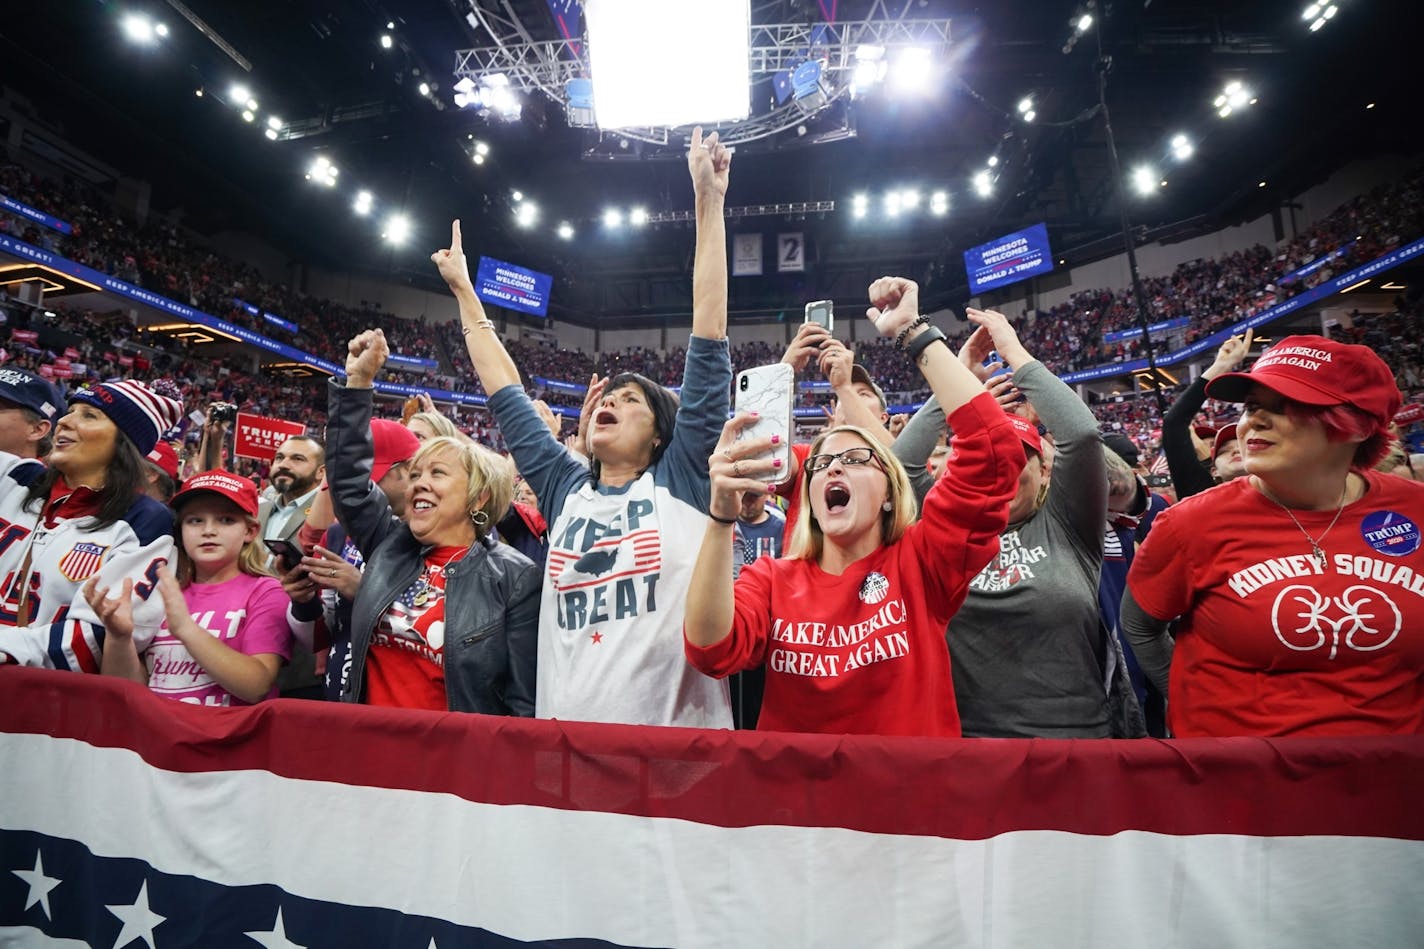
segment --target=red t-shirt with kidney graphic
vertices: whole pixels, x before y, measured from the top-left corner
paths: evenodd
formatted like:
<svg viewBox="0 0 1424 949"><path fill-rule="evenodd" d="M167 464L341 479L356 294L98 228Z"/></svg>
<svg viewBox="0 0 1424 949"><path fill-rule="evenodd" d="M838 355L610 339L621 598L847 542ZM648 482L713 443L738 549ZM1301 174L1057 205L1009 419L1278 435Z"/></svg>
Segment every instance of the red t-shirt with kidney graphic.
<svg viewBox="0 0 1424 949"><path fill-rule="evenodd" d="M1424 733L1424 485L1376 472L1363 472L1369 489L1330 526L1337 510L1293 512L1300 525L1243 477L1188 499L1161 514L1131 567L1128 584L1136 603L1159 620L1181 616L1175 627L1176 646L1170 674L1169 724L1175 736L1305 736ZM1317 562L1307 535L1319 540L1325 564Z"/></svg>

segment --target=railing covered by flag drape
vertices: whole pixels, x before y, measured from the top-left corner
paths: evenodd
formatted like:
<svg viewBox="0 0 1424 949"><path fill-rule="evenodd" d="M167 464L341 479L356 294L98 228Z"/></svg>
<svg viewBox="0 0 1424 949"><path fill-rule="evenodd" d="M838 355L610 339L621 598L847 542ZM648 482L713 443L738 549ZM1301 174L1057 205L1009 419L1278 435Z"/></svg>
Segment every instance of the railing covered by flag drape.
<svg viewBox="0 0 1424 949"><path fill-rule="evenodd" d="M1141 942L1164 946L1417 946L1424 937L1424 739L1073 741L890 739L720 732L503 719L281 701L235 710L181 706L118 679L0 668L0 946L499 946L1103 946Z"/></svg>

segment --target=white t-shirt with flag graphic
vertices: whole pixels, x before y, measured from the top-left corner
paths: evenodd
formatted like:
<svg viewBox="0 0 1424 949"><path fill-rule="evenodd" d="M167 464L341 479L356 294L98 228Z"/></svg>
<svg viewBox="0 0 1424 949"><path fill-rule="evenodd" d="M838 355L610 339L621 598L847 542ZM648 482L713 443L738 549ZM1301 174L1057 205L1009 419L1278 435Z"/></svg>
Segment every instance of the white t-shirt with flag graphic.
<svg viewBox="0 0 1424 949"><path fill-rule="evenodd" d="M587 470L551 436L521 388L512 385L493 395L490 403L519 469L539 497L542 511L551 528L540 616L536 716L570 720L728 728L733 724L726 684L694 670L685 659L682 630L691 571L706 527L707 463L728 412L731 376L725 343L693 337L689 350L675 436L660 461L631 483L616 489L592 484Z"/></svg>

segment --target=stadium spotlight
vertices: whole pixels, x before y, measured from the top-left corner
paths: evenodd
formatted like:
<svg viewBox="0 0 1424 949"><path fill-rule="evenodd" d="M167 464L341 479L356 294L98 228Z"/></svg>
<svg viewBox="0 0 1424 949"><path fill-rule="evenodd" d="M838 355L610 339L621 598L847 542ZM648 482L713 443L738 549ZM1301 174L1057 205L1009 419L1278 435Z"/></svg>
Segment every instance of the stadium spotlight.
<svg viewBox="0 0 1424 949"><path fill-rule="evenodd" d="M269 116L266 124L269 129L275 131L279 131L282 127L284 123L279 117L273 116Z"/></svg>
<svg viewBox="0 0 1424 949"><path fill-rule="evenodd" d="M993 188L993 184L991 173L987 170L981 170L973 177L973 185L976 192L980 197L987 198L992 194Z"/></svg>
<svg viewBox="0 0 1424 949"><path fill-rule="evenodd" d="M514 189L511 193L512 200L517 203L524 201L524 195L520 190Z"/></svg>
<svg viewBox="0 0 1424 949"><path fill-rule="evenodd" d="M918 207L921 196L917 190L913 189L906 189L900 192L900 199L901 207L905 210L913 210Z"/></svg>
<svg viewBox="0 0 1424 949"><path fill-rule="evenodd" d="M472 156L473 163L476 165L482 165L485 161L485 155L477 152Z"/></svg>
<svg viewBox="0 0 1424 949"><path fill-rule="evenodd" d="M887 66L885 56L885 48L881 46L862 44L855 49L856 66L853 72L852 85L852 93L857 96L862 95L885 78Z"/></svg>
<svg viewBox="0 0 1424 949"><path fill-rule="evenodd" d="M325 156L317 156L309 167L306 178L329 187L334 187L339 171Z"/></svg>
<svg viewBox="0 0 1424 949"><path fill-rule="evenodd" d="M522 228L531 228L538 221L539 211L537 205L531 201L522 201L516 206L515 212L516 223Z"/></svg>
<svg viewBox="0 0 1424 949"><path fill-rule="evenodd" d="M195 90L195 96L199 98L204 97L204 90L201 86Z"/></svg>
<svg viewBox="0 0 1424 949"><path fill-rule="evenodd" d="M612 229L616 229L621 227L623 223L623 215L617 208L609 208L604 211L602 220L605 227Z"/></svg>
<svg viewBox="0 0 1424 949"><path fill-rule="evenodd" d="M999 163L999 158L997 154L990 156L987 161L988 168L995 168Z"/></svg>
<svg viewBox="0 0 1424 949"><path fill-rule="evenodd" d="M1177 133L1171 140L1171 146L1173 157L1179 161L1185 161L1191 157L1194 152L1194 146L1185 134Z"/></svg>
<svg viewBox="0 0 1424 949"><path fill-rule="evenodd" d="M382 34L379 41L382 48L389 51L393 46L393 39L390 34Z"/></svg>
<svg viewBox="0 0 1424 949"><path fill-rule="evenodd" d="M395 214L387 219L385 229L382 235L385 240L394 245L399 245L404 243L410 235L410 223L408 218L400 214Z"/></svg>
<svg viewBox="0 0 1424 949"><path fill-rule="evenodd" d="M484 141L477 141L474 146L475 154L482 156L488 155L489 147Z"/></svg>
<svg viewBox="0 0 1424 949"><path fill-rule="evenodd" d="M429 82L421 82L418 87L419 94L423 97L428 97L431 92L431 88Z"/></svg>
<svg viewBox="0 0 1424 949"><path fill-rule="evenodd" d="M1257 101L1249 90L1239 81L1233 80L1226 85L1221 93L1214 99L1214 104L1220 117L1225 118L1248 105L1254 105Z"/></svg>
<svg viewBox="0 0 1424 949"><path fill-rule="evenodd" d="M249 102L252 98L250 91L244 86L240 84L234 84L229 91L229 98L233 104L240 105Z"/></svg>
<svg viewBox="0 0 1424 949"><path fill-rule="evenodd" d="M131 12L122 19L122 27L128 39L141 45L152 45L158 38L166 37L168 32L166 26L160 23L156 24L145 15Z"/></svg>
<svg viewBox="0 0 1424 949"><path fill-rule="evenodd" d="M557 230L558 237L563 240L571 240L575 234L574 228L566 221L559 223Z"/></svg>
<svg viewBox="0 0 1424 949"><path fill-rule="evenodd" d="M852 212L855 219L864 218L868 212L869 198L867 194L859 193L853 196L852 203Z"/></svg>
<svg viewBox="0 0 1424 949"><path fill-rule="evenodd" d="M892 76L895 90L905 93L919 93L928 90L933 76L933 70L930 50L922 47L907 47L899 52L895 60Z"/></svg>
<svg viewBox="0 0 1424 949"><path fill-rule="evenodd" d="M371 212L373 204L373 196L371 192L363 190L359 191L353 203L353 209L357 215L366 216Z"/></svg>
<svg viewBox="0 0 1424 949"><path fill-rule="evenodd" d="M647 224L648 218L648 213L644 207L634 207L629 214L629 224L635 227L641 227Z"/></svg>
<svg viewBox="0 0 1424 949"><path fill-rule="evenodd" d="M1036 113L1032 96L1025 96L1018 104L1017 108L1020 116L1024 122L1031 123L1036 116Z"/></svg>
<svg viewBox="0 0 1424 949"><path fill-rule="evenodd" d="M255 114L250 110L244 110L242 113L242 117L244 121L250 123L255 120Z"/></svg>
<svg viewBox="0 0 1424 949"><path fill-rule="evenodd" d="M475 83L470 77L466 76L457 81L452 88L454 92L453 103L458 108L464 108L474 104L476 100L475 93Z"/></svg>
<svg viewBox="0 0 1424 949"><path fill-rule="evenodd" d="M891 190L884 195L883 202L883 209L887 216L892 217L897 217L902 209L901 198L899 191Z"/></svg>
<svg viewBox="0 0 1424 949"><path fill-rule="evenodd" d="M948 212L949 208L948 196L947 192L941 190L933 193L930 199L929 209L932 214L936 216L943 216Z"/></svg>
<svg viewBox="0 0 1424 949"><path fill-rule="evenodd" d="M1139 194L1144 196L1152 194L1156 190L1158 177L1156 172L1152 167L1144 165L1136 168L1132 174L1133 185Z"/></svg>
<svg viewBox="0 0 1424 949"><path fill-rule="evenodd" d="M278 133L274 128L269 128L264 131L265 137L269 140L276 141L278 137Z"/></svg>
<svg viewBox="0 0 1424 949"><path fill-rule="evenodd" d="M1075 26L1078 33L1082 34L1087 32L1092 26L1094 22L1094 18L1090 13L1084 12L1077 20Z"/></svg>

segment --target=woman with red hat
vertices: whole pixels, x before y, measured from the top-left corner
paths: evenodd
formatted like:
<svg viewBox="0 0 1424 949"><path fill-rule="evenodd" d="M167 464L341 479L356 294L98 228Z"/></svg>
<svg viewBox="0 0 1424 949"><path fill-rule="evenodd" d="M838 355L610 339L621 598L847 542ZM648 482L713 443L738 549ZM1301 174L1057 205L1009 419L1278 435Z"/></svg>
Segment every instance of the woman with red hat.
<svg viewBox="0 0 1424 949"><path fill-rule="evenodd" d="M1176 736L1285 736L1424 732L1424 555L1421 551L1424 486L1369 470L1387 448L1388 424L1402 401L1388 366L1368 348L1314 336L1292 336L1278 342L1246 373L1223 374L1208 386L1209 397L1244 403L1236 431L1247 475L1181 502L1163 515L1134 560L1121 618L1145 671L1169 694L1168 723ZM1166 630L1177 617L1175 645Z"/></svg>
<svg viewBox="0 0 1424 949"><path fill-rule="evenodd" d="M139 649L143 649L164 618L163 603L151 596L158 568L173 557L172 514L165 506L143 493L147 455L183 414L176 385L125 380L94 385L71 394L68 412L57 420L47 466L0 451L0 522L8 526L0 535L0 662L98 673L104 640L103 626L79 589L90 577L109 588L130 582Z"/></svg>

